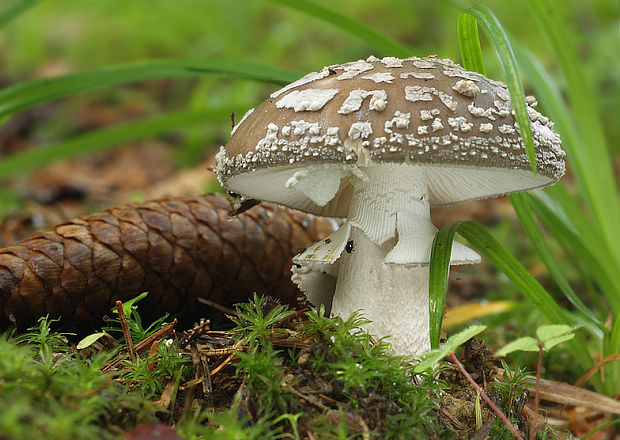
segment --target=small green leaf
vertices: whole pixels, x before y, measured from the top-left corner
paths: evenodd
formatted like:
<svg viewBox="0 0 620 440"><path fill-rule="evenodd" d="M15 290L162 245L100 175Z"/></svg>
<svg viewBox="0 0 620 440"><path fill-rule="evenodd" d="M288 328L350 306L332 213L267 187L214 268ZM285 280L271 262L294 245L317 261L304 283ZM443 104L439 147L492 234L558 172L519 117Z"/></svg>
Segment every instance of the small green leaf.
<svg viewBox="0 0 620 440"><path fill-rule="evenodd" d="M576 336L574 332L575 328L567 325L557 325L552 324L548 325L544 325L537 328L536 333L538 338L544 345L544 349L548 350L557 345L563 342L570 340Z"/></svg>
<svg viewBox="0 0 620 440"><path fill-rule="evenodd" d="M431 370L437 362L454 352L461 345L467 341L485 330L487 327L483 325L475 325L469 327L458 333L450 337L439 349L431 351L423 355L424 360L417 365L414 370L416 373Z"/></svg>
<svg viewBox="0 0 620 440"><path fill-rule="evenodd" d="M574 328L568 325L554 324L549 324L547 325L543 325L537 328L536 333L539 340L544 343L549 340L562 336L568 333L573 333Z"/></svg>
<svg viewBox="0 0 620 440"><path fill-rule="evenodd" d="M495 356L502 357L515 351L534 351L534 352L539 350L538 344L538 340L532 337L522 337L510 343L503 347L495 353Z"/></svg>
<svg viewBox="0 0 620 440"><path fill-rule="evenodd" d="M80 350L84 349L90 346L107 333L104 332L98 332L100 333L95 333L87 336L81 340L79 342L76 347L79 351Z"/></svg>
<svg viewBox="0 0 620 440"><path fill-rule="evenodd" d="M547 351L551 349L553 347L559 344L570 340L574 338L575 337L575 333L569 333L558 337L547 340L544 344L544 350Z"/></svg>

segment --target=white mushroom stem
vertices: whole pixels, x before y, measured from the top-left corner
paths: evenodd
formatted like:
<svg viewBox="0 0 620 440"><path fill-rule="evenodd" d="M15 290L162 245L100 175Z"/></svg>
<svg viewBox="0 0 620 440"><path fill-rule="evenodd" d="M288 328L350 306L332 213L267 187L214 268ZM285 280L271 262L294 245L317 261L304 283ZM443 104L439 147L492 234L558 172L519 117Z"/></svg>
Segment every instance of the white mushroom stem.
<svg viewBox="0 0 620 440"><path fill-rule="evenodd" d="M331 311L332 315L346 317L358 309L372 322L367 328L371 334L379 336L391 336L388 340L397 354L416 355L430 350L428 298L430 249L437 230L431 222L427 180L425 167L413 165L382 164L369 166L365 171L369 180L356 183L347 219L352 228L349 239L352 244L340 256L340 266ZM455 242L452 261L462 263L471 263L479 261L479 256L466 247Z"/></svg>
<svg viewBox="0 0 620 440"><path fill-rule="evenodd" d="M390 247L389 245L379 246L371 242L360 229L353 226L350 239L355 243L352 253L342 253L336 288L331 310L333 316L349 317L354 311L360 310L371 322L365 327L373 336L390 336L387 341L391 343L394 354L416 355L430 350L428 298L429 274L428 266L408 266L383 262Z"/></svg>

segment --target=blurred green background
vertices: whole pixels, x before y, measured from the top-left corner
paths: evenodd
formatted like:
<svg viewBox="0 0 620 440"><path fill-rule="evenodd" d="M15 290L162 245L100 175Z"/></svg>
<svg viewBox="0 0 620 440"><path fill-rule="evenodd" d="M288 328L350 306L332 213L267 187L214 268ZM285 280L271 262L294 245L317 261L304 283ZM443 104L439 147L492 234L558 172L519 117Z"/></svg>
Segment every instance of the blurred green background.
<svg viewBox="0 0 620 440"><path fill-rule="evenodd" d="M249 61L306 72L320 69L324 65L364 58L376 52L357 39L311 17L269 1L249 0L49 0L38 2L0 30L0 85L5 86L26 80L136 61L166 58L222 58ZM65 138L77 129L70 112L83 104L101 101L135 109L140 116L189 107L229 107L239 115L263 100L267 93L277 87L254 82L208 78L173 80L155 91L147 84L110 88L80 94L67 100L62 108L43 118L34 130L33 141L48 142ZM619 2L612 0L562 0L560 12L569 28L588 75L598 92L592 99L598 101L609 144L616 154L620 149L620 71ZM323 0L316 2L359 20L412 48L419 57L431 54L459 60L456 26L457 15L470 3L462 0L429 1L425 0L344 0L333 2ZM493 10L513 39L534 51L538 59L553 73L555 69L553 56L526 4L501 0L488 0L475 3L487 5ZM231 124L227 117L216 121L205 121L205 127L193 131L184 138L179 154L182 163L189 165L201 157L209 146L214 147L225 141ZM483 38L483 48L489 76L499 79L500 75L492 49ZM16 4L18 0L2 0L0 11Z"/></svg>

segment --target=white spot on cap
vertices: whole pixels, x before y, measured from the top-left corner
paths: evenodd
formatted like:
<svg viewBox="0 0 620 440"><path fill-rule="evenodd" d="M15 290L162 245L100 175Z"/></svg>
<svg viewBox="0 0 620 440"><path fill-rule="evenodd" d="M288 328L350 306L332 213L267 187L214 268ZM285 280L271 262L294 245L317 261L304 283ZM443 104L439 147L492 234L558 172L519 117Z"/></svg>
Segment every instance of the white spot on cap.
<svg viewBox="0 0 620 440"><path fill-rule="evenodd" d="M405 99L411 102L424 101L432 101L432 96L434 95L438 97L447 108L453 112L457 109L458 102L454 100L451 96L432 87L418 86L405 86Z"/></svg>
<svg viewBox="0 0 620 440"><path fill-rule="evenodd" d="M426 79L424 80L430 79L434 79L435 77L432 73L426 72L405 72L407 73L402 73L399 75L401 79L406 79L409 77L411 77L419 79Z"/></svg>
<svg viewBox="0 0 620 440"><path fill-rule="evenodd" d="M494 104L497 109L499 110L492 109L492 111L499 115L501 117L506 117L511 114L510 113L509 107L507 103L498 100L494 100Z"/></svg>
<svg viewBox="0 0 620 440"><path fill-rule="evenodd" d="M404 129L408 128L410 120L410 113L403 113L397 110L394 114L394 118L385 122L384 129L386 133L392 133L392 128L394 127L400 129Z"/></svg>
<svg viewBox="0 0 620 440"><path fill-rule="evenodd" d="M432 96L430 92L430 88L419 86L405 86L405 99L411 102L424 101L432 101Z"/></svg>
<svg viewBox="0 0 620 440"><path fill-rule="evenodd" d="M473 127L473 123L467 122L466 118L465 118L461 116L453 118L448 118L448 122L449 126L455 130L459 130L463 132L467 132L471 130Z"/></svg>
<svg viewBox="0 0 620 440"><path fill-rule="evenodd" d="M433 119L433 116L430 110L420 110L420 119L423 121L425 121Z"/></svg>
<svg viewBox="0 0 620 440"><path fill-rule="evenodd" d="M471 72L467 71L460 67L455 65L456 67L447 68L443 70L443 74L450 77L458 77L473 81L479 81L481 76L481 75Z"/></svg>
<svg viewBox="0 0 620 440"><path fill-rule="evenodd" d="M301 78L287 85L283 88L275 92L270 95L271 98L276 98L286 92L296 87L304 85L323 78L329 76L329 68L325 67L321 71L317 72L313 72L308 74Z"/></svg>
<svg viewBox="0 0 620 440"><path fill-rule="evenodd" d="M303 111L318 111L338 93L340 89L312 89L297 90L293 91L282 98L276 103L276 108L293 108L296 112Z"/></svg>
<svg viewBox="0 0 620 440"><path fill-rule="evenodd" d="M491 132L493 128L493 124L489 123L481 123L479 127L479 131L483 133L487 133Z"/></svg>
<svg viewBox="0 0 620 440"><path fill-rule="evenodd" d="M351 125L348 134L350 138L355 140L360 138L365 139L373 132L370 122L356 122Z"/></svg>
<svg viewBox="0 0 620 440"><path fill-rule="evenodd" d="M476 96L480 91L479 87L471 80L458 80L452 88L459 93L472 98Z"/></svg>
<svg viewBox="0 0 620 440"><path fill-rule="evenodd" d="M310 134L314 134L318 133L320 129L318 123L313 123L307 122L303 120L297 121L291 121L291 125L293 126L293 134L297 136L303 136L308 130Z"/></svg>
<svg viewBox="0 0 620 440"><path fill-rule="evenodd" d="M360 109L362 102L367 96L371 95L370 106L371 110L381 111L385 108L387 101L387 93L383 90L378 90L368 91L360 89L355 89L350 92L348 97L347 97L338 111L341 114L348 114Z"/></svg>
<svg viewBox="0 0 620 440"><path fill-rule="evenodd" d="M435 118L431 126L433 130L433 132L440 130L444 128L444 126L442 123L440 118Z"/></svg>
<svg viewBox="0 0 620 440"><path fill-rule="evenodd" d="M385 57L381 59L381 61L385 66L389 68L393 68L402 67L402 60L398 58L394 57Z"/></svg>
<svg viewBox="0 0 620 440"><path fill-rule="evenodd" d="M445 93L437 90L436 93L437 95L444 105L453 112L455 112L458 104L458 101L454 100L452 96Z"/></svg>
<svg viewBox="0 0 620 440"><path fill-rule="evenodd" d="M435 64L430 60L422 59L418 59L413 61L414 66L421 69L431 69L435 67Z"/></svg>
<svg viewBox="0 0 620 440"><path fill-rule="evenodd" d="M469 103L468 108L469 112L474 116L479 117L485 117L491 120L495 120L495 118L492 114L492 108L489 108L485 109L480 107L476 107L473 103Z"/></svg>
<svg viewBox="0 0 620 440"><path fill-rule="evenodd" d="M424 125L419 125L417 129L417 133L420 135L428 134L428 126Z"/></svg>
<svg viewBox="0 0 620 440"><path fill-rule="evenodd" d="M391 84L395 78L394 77L391 73L387 72L378 72L372 74L363 76L362 78L374 81L376 83L386 82Z"/></svg>
<svg viewBox="0 0 620 440"><path fill-rule="evenodd" d="M510 98L509 92L501 88L500 88L496 90L496 95L501 99L504 101L508 101Z"/></svg>
<svg viewBox="0 0 620 440"><path fill-rule="evenodd" d="M387 94L385 90L376 90L371 92L371 99L369 105L369 109L377 111L383 111L387 104Z"/></svg>
<svg viewBox="0 0 620 440"><path fill-rule="evenodd" d="M516 130L515 129L515 128L510 125L506 124L505 124L498 126L498 130L503 134L514 134Z"/></svg>
<svg viewBox="0 0 620 440"><path fill-rule="evenodd" d="M363 60L359 60L354 62L348 63L341 66L344 70L344 73L337 77L338 80L344 80L353 78L359 74L366 71L372 70L374 67L373 65Z"/></svg>

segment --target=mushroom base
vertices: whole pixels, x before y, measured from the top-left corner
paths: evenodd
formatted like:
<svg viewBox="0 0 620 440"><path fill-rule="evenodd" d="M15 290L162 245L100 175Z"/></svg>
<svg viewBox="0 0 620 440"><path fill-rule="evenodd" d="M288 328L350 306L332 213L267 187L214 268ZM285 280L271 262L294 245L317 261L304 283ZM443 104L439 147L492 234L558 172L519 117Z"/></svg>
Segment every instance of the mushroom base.
<svg viewBox="0 0 620 440"><path fill-rule="evenodd" d="M386 254L393 248L394 243L389 241L379 246L370 241L360 229L352 226L350 240L354 243L351 252L342 252L337 286L346 286L346 290L337 288L333 299L331 311L332 316L341 316L346 317L359 310L372 322L365 326L369 333L375 335L390 335L387 341L392 345L393 353L400 355L417 355L430 350L428 299L429 274L428 267L420 266L406 266L384 262Z"/></svg>

